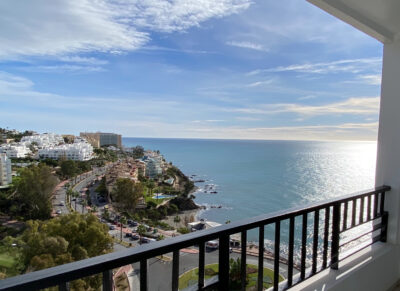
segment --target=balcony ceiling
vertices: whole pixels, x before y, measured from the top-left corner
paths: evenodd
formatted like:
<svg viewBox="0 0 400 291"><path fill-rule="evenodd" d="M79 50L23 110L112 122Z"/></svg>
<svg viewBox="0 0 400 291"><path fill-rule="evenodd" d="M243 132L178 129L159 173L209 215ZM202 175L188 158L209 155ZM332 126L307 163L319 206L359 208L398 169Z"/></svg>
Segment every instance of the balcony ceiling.
<svg viewBox="0 0 400 291"><path fill-rule="evenodd" d="M388 43L400 38L400 0L306 0L327 12L384 43Z"/></svg>

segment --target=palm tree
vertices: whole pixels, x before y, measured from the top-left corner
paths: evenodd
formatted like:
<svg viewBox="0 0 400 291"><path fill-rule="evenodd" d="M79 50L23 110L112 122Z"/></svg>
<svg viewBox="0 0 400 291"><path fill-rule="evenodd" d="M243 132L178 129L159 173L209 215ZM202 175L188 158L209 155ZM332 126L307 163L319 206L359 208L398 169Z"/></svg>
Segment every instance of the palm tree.
<svg viewBox="0 0 400 291"><path fill-rule="evenodd" d="M84 199L83 201L82 199L82 214L84 214L84 208L86 207L87 203L88 202Z"/></svg>
<svg viewBox="0 0 400 291"><path fill-rule="evenodd" d="M122 242L122 233L123 225L127 223L127 221L125 217L123 215L120 219L120 225L121 223L120 228L120 239Z"/></svg>
<svg viewBox="0 0 400 291"><path fill-rule="evenodd" d="M79 196L79 192L75 191L73 191L72 196L73 197L75 198L74 205L75 203L75 212L76 210L77 199Z"/></svg>
<svg viewBox="0 0 400 291"><path fill-rule="evenodd" d="M137 228L137 233L138 233L140 237L139 241L141 245L142 237L146 232L146 229L144 225L139 225Z"/></svg>
<svg viewBox="0 0 400 291"><path fill-rule="evenodd" d="M236 289L240 289L241 285L241 260L242 259L238 258L235 260L232 258L231 257L229 264L229 274L230 272L229 279L229 284L232 288ZM248 277L246 274L246 286L248 282Z"/></svg>
<svg viewBox="0 0 400 291"><path fill-rule="evenodd" d="M147 188L148 187L150 193L149 193L150 195L148 196L152 197L153 190L155 186L154 181L150 180L149 181L147 184Z"/></svg>

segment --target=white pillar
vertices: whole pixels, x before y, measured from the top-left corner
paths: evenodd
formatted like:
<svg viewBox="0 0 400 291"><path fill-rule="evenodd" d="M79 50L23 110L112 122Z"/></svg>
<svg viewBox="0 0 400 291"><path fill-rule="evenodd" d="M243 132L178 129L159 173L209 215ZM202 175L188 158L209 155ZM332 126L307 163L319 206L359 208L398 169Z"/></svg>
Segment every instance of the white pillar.
<svg viewBox="0 0 400 291"><path fill-rule="evenodd" d="M400 41L396 41L384 45L383 69L382 78L381 98L379 124L377 161L376 176L376 187L385 184L391 186L392 190L386 194L385 207L389 214L388 242L395 244L400 244Z"/></svg>

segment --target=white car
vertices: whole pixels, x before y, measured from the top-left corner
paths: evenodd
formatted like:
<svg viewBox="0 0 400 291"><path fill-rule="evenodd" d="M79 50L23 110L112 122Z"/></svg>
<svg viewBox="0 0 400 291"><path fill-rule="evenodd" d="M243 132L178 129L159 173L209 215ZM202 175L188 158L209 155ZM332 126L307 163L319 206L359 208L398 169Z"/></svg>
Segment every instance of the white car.
<svg viewBox="0 0 400 291"><path fill-rule="evenodd" d="M63 213L62 212L61 210L57 210L56 213L57 214L59 215Z"/></svg>
<svg viewBox="0 0 400 291"><path fill-rule="evenodd" d="M219 241L215 240L210 241L206 242L206 248L209 249L218 249L219 247Z"/></svg>

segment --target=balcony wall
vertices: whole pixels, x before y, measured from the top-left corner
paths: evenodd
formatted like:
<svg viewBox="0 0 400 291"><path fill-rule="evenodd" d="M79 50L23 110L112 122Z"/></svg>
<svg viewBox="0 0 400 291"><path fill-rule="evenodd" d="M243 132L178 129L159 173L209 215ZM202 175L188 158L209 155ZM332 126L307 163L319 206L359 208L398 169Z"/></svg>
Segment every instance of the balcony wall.
<svg viewBox="0 0 400 291"><path fill-rule="evenodd" d="M338 270L327 269L291 289L296 291L315 290L359 291L384 291L391 290L399 278L399 259L400 250L398 246L386 243L377 243L369 247L341 262Z"/></svg>

